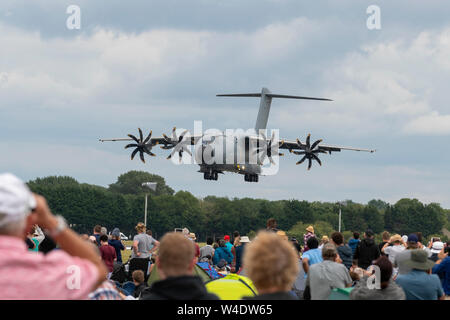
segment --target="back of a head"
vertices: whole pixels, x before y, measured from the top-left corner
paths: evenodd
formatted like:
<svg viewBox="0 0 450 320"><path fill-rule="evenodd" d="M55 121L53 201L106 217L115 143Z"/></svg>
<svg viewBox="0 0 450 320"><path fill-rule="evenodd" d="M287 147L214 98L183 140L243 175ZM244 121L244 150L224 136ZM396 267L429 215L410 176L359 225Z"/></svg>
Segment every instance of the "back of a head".
<svg viewBox="0 0 450 320"><path fill-rule="evenodd" d="M359 239L360 235L360 233L358 232L354 232L353 235L354 240L355 239Z"/></svg>
<svg viewBox="0 0 450 320"><path fill-rule="evenodd" d="M105 227L101 227L101 234L106 235L107 233L107 228Z"/></svg>
<svg viewBox="0 0 450 320"><path fill-rule="evenodd" d="M299 265L298 256L290 242L284 240L274 233L264 231L258 233L257 238L252 242L247 244L243 259L243 265L247 274L259 291L270 289L275 289L279 291L287 291L291 289L292 285L296 278L299 270Z"/></svg>
<svg viewBox="0 0 450 320"><path fill-rule="evenodd" d="M316 237L312 237L307 240L307 245L309 249L314 249L318 248L319 244L319 242Z"/></svg>
<svg viewBox="0 0 450 320"><path fill-rule="evenodd" d="M333 241L336 245L340 245L343 244L344 240L342 233L338 232L334 232L331 236L331 237Z"/></svg>
<svg viewBox="0 0 450 320"><path fill-rule="evenodd" d="M225 241L222 239L220 239L218 243L219 245L219 247L225 247L226 245L225 246Z"/></svg>
<svg viewBox="0 0 450 320"><path fill-rule="evenodd" d="M382 284L382 289L386 287L392 275L393 269L392 263L390 261L387 256L380 256L375 262L374 264L378 266L380 270L380 281Z"/></svg>
<svg viewBox="0 0 450 320"><path fill-rule="evenodd" d="M104 234L103 233L100 237L100 241L103 242L108 242L108 236Z"/></svg>
<svg viewBox="0 0 450 320"><path fill-rule="evenodd" d="M276 219L272 218L271 218L267 220L267 229L276 229L277 227L277 223Z"/></svg>
<svg viewBox="0 0 450 320"><path fill-rule="evenodd" d="M390 233L388 231L384 231L382 234L382 239L386 241L389 241L390 239Z"/></svg>
<svg viewBox="0 0 450 320"><path fill-rule="evenodd" d="M141 270L135 270L134 272L133 270L132 277L133 281L140 284L144 282L145 278L144 272Z"/></svg>
<svg viewBox="0 0 450 320"><path fill-rule="evenodd" d="M96 225L94 228L94 233L101 233L101 228L103 228L99 225Z"/></svg>
<svg viewBox="0 0 450 320"><path fill-rule="evenodd" d="M365 237L368 238L372 238L374 236L374 232L370 229L367 229L365 233Z"/></svg>
<svg viewBox="0 0 450 320"><path fill-rule="evenodd" d="M322 249L322 256L324 260L330 260L334 261L337 255L337 253L336 246L330 243L328 243L324 245Z"/></svg>
<svg viewBox="0 0 450 320"><path fill-rule="evenodd" d="M167 277L171 277L185 275L187 274L195 256L195 246L193 242L188 239L182 234L174 232L170 232L163 236L160 242L158 257L159 263L158 267L162 270Z"/></svg>
<svg viewBox="0 0 450 320"><path fill-rule="evenodd" d="M208 237L206 241L207 245L212 245L213 243L213 239L210 237Z"/></svg>

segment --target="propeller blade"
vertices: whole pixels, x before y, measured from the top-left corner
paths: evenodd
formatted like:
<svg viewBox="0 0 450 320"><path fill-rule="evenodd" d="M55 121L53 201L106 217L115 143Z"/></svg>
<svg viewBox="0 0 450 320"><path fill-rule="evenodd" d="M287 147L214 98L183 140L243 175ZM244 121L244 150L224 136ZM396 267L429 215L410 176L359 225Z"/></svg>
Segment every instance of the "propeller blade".
<svg viewBox="0 0 450 320"><path fill-rule="evenodd" d="M311 150L315 150L314 149L318 144L322 142L322 139L315 141L311 147Z"/></svg>
<svg viewBox="0 0 450 320"><path fill-rule="evenodd" d="M178 142L181 142L183 140L184 136L188 131L189 130L186 130L182 132L182 133L179 137Z"/></svg>
<svg viewBox="0 0 450 320"><path fill-rule="evenodd" d="M308 158L309 163L308 165L308 169L309 171L312 165L312 162L311 158Z"/></svg>
<svg viewBox="0 0 450 320"><path fill-rule="evenodd" d="M140 142L134 135L130 134L127 135L134 140L139 144Z"/></svg>
<svg viewBox="0 0 450 320"><path fill-rule="evenodd" d="M275 163L273 159L271 158L273 157L268 157L269 160L271 164L275 165Z"/></svg>
<svg viewBox="0 0 450 320"><path fill-rule="evenodd" d="M307 153L304 151L292 151L294 154L299 155L304 155Z"/></svg>
<svg viewBox="0 0 450 320"><path fill-rule="evenodd" d="M149 150L151 149L147 149L149 148L145 146L143 149L143 151L151 156L157 156L152 152Z"/></svg>
<svg viewBox="0 0 450 320"><path fill-rule="evenodd" d="M179 161L181 164L182 158L183 149L182 149L178 152L179 156Z"/></svg>
<svg viewBox="0 0 450 320"><path fill-rule="evenodd" d="M137 147L132 153L131 156L131 160L133 160L136 154L139 150Z"/></svg>
<svg viewBox="0 0 450 320"><path fill-rule="evenodd" d="M318 162L321 167L322 165L321 160L318 158L320 157L318 157L314 154L312 154L312 158Z"/></svg>
<svg viewBox="0 0 450 320"><path fill-rule="evenodd" d="M192 154L190 150L186 148L184 151L187 152L192 158Z"/></svg>
<svg viewBox="0 0 450 320"><path fill-rule="evenodd" d="M138 147L138 145L136 144L129 144L124 147L126 149L132 147Z"/></svg>
<svg viewBox="0 0 450 320"><path fill-rule="evenodd" d="M306 139L306 144L309 149L310 149L310 135L309 133Z"/></svg>
<svg viewBox="0 0 450 320"><path fill-rule="evenodd" d="M284 154L283 153L279 153L279 156L284 156Z"/></svg>
<svg viewBox="0 0 450 320"><path fill-rule="evenodd" d="M302 163L306 160L307 156L305 155L301 160L296 163L296 165L298 165Z"/></svg>
<svg viewBox="0 0 450 320"><path fill-rule="evenodd" d="M176 141L177 140L176 135L176 127L174 126L172 130L172 133L173 141Z"/></svg>
<svg viewBox="0 0 450 320"><path fill-rule="evenodd" d="M170 154L169 155L166 159L171 159L172 155L172 153Z"/></svg>
<svg viewBox="0 0 450 320"><path fill-rule="evenodd" d="M145 140L144 139L144 144L145 144L151 139L152 133L152 129L149 134Z"/></svg>
<svg viewBox="0 0 450 320"><path fill-rule="evenodd" d="M296 140L298 145L301 147L302 145L301 141L297 138Z"/></svg>
<svg viewBox="0 0 450 320"><path fill-rule="evenodd" d="M140 158L143 163L145 163L144 154L143 156L143 152L144 151L140 150Z"/></svg>

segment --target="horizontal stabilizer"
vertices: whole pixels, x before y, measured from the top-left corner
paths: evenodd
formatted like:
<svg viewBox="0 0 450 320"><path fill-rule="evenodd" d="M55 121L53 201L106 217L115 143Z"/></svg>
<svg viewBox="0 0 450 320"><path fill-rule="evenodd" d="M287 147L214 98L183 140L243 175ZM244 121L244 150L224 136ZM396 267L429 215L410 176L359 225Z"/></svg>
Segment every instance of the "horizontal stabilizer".
<svg viewBox="0 0 450 320"><path fill-rule="evenodd" d="M282 98L295 99L316 100L328 101L332 101L334 100L324 98L306 97L302 96L282 95L278 94L266 93L265 96L272 98ZM218 94L215 96L222 97L261 97L261 93L245 93L241 94Z"/></svg>

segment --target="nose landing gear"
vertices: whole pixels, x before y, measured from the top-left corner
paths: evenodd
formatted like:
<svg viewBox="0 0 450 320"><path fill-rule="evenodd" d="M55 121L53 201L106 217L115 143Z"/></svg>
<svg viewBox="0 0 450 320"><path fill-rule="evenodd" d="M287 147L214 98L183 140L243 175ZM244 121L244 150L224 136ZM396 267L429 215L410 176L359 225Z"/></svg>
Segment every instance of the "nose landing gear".
<svg viewBox="0 0 450 320"><path fill-rule="evenodd" d="M211 171L209 172L204 172L204 179L207 180L216 180L217 182L218 178L218 172L216 171Z"/></svg>
<svg viewBox="0 0 450 320"><path fill-rule="evenodd" d="M244 179L245 181L250 182L258 182L258 178L260 177L256 174L245 174Z"/></svg>

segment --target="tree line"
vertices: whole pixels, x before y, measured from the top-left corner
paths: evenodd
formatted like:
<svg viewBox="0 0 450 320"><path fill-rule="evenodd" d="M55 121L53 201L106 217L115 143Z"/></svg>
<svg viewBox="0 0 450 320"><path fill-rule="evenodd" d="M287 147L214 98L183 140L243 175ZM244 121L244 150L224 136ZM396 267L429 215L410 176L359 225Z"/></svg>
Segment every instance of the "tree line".
<svg viewBox="0 0 450 320"><path fill-rule="evenodd" d="M407 234L420 231L425 236L438 235L446 239L441 233L443 228L448 226L450 219L450 210L446 210L436 203L424 204L416 199L401 199L393 205L381 200L372 200L365 204L359 204L347 199L343 204L328 202L311 202L295 199L271 201L265 199L233 198L210 196L201 199L197 198L188 191L175 191L166 184L163 177L140 171L130 171L118 177L117 181L106 188L79 182L72 177L62 176L52 176L29 181L28 185L32 191L45 196L52 211L65 217L74 230L80 233L91 233L94 226L99 224L110 230L118 226L125 235L134 235L136 223L144 220L144 197L148 192L148 208L147 225L158 238L166 232L185 227L194 232L202 242L208 236L223 236L236 230L243 234L254 235L259 229L264 229L267 219L273 218L277 220L279 229L287 231L289 235L297 237L301 239L307 225L313 224L318 235L327 235L338 229L339 219L338 213L340 207L342 214L342 230L347 239L353 231L364 232L368 227L378 234L385 230L401 234ZM141 187L142 182L157 182L156 191Z"/></svg>

